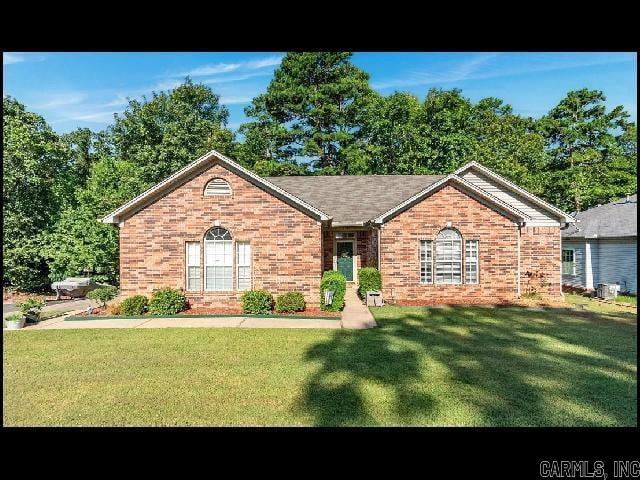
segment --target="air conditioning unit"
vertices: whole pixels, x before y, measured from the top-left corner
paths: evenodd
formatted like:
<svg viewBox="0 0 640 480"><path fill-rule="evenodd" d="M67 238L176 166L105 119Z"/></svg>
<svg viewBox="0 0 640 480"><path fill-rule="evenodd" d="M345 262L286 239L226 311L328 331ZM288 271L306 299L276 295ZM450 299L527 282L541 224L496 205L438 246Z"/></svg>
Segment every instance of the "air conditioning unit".
<svg viewBox="0 0 640 480"><path fill-rule="evenodd" d="M615 284L598 283L596 293L598 298L605 299L614 299L617 297L619 286Z"/></svg>

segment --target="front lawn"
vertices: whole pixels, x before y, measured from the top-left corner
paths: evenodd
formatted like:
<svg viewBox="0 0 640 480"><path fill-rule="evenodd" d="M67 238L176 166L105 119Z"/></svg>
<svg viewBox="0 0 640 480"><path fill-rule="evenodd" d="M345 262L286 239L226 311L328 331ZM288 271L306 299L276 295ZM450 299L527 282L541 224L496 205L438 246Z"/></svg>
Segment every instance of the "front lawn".
<svg viewBox="0 0 640 480"><path fill-rule="evenodd" d="M355 331L331 330L172 329L52 330L4 332L3 425L522 425L637 425L636 394L636 315L609 306L596 312L587 304L582 311L555 309L539 311L516 308L413 308L385 307L372 310L381 328Z"/></svg>

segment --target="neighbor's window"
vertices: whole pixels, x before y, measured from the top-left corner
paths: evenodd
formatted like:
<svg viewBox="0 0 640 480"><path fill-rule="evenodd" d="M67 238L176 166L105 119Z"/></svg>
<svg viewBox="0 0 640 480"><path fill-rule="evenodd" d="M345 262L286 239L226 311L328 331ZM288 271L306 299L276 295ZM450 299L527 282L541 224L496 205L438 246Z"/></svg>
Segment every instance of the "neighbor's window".
<svg viewBox="0 0 640 480"><path fill-rule="evenodd" d="M249 242L236 242L236 252L237 274L237 290L247 290L251 288L251 247Z"/></svg>
<svg viewBox="0 0 640 480"><path fill-rule="evenodd" d="M216 178L207 183L204 193L205 196L228 195L231 195L231 188L229 184L224 179Z"/></svg>
<svg viewBox="0 0 640 480"><path fill-rule="evenodd" d="M420 283L425 284L433 283L433 278L432 271L433 267L432 254L432 242L427 240L420 240Z"/></svg>
<svg viewBox="0 0 640 480"><path fill-rule="evenodd" d="M575 275L574 249L562 249L562 273L569 275Z"/></svg>
<svg viewBox="0 0 640 480"><path fill-rule="evenodd" d="M200 290L200 242L186 242L186 291L196 291Z"/></svg>
<svg viewBox="0 0 640 480"><path fill-rule="evenodd" d="M232 290L232 271L233 267L232 242L231 235L226 229L220 228L213 228L206 233L204 241L205 265L205 290L210 291L225 291Z"/></svg>
<svg viewBox="0 0 640 480"><path fill-rule="evenodd" d="M478 283L479 270L478 251L478 246L479 242L476 240L465 240L465 283L474 284Z"/></svg>
<svg viewBox="0 0 640 480"><path fill-rule="evenodd" d="M436 283L445 284L458 284L462 283L462 279L461 275L462 269L462 255L461 246L462 242L460 234L456 230L450 229L444 229L436 236L436 248L435 259L436 265L435 270L435 277Z"/></svg>

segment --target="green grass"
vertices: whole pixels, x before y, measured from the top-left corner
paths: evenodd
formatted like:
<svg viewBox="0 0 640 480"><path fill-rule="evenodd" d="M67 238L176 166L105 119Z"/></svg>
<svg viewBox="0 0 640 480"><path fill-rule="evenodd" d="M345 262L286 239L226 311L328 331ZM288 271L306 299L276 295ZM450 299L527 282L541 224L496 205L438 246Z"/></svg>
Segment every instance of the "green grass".
<svg viewBox="0 0 640 480"><path fill-rule="evenodd" d="M579 310L553 309L538 311L515 308L415 308L385 307L372 310L381 328L357 331L273 329L105 329L4 332L3 339L3 425L369 425L554 426L636 426L636 314L590 304Z"/></svg>
<svg viewBox="0 0 640 480"><path fill-rule="evenodd" d="M618 302L623 303L628 303L632 305L637 306L637 298L636 296L628 295L618 295L616 299L614 299Z"/></svg>

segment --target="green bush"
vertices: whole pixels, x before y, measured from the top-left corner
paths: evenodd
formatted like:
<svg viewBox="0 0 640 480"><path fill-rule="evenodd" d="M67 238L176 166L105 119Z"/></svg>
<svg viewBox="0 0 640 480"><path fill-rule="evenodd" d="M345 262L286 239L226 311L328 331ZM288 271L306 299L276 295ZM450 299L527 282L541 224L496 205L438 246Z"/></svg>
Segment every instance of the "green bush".
<svg viewBox="0 0 640 480"><path fill-rule="evenodd" d="M45 305L45 302L35 297L29 297L23 302L15 304L19 308L23 315L31 315L37 317L40 313L42 309Z"/></svg>
<svg viewBox="0 0 640 480"><path fill-rule="evenodd" d="M320 285L321 305L321 310L332 311L340 311L344 306L344 299L346 288L346 278L341 272L333 270L331 271L325 271L322 277ZM324 300L325 290L330 290L334 291L333 302L329 305L325 305Z"/></svg>
<svg viewBox="0 0 640 480"><path fill-rule="evenodd" d="M5 321L18 321L22 319L23 317L23 315L19 313L11 313L4 318Z"/></svg>
<svg viewBox="0 0 640 480"><path fill-rule="evenodd" d="M182 291L168 287L153 290L152 296L149 302L149 312L153 315L174 315L186 309L187 302L186 297Z"/></svg>
<svg viewBox="0 0 640 480"><path fill-rule="evenodd" d="M86 298L97 301L101 302L102 306L106 306L107 302L113 299L117 296L117 288L114 286L107 286L105 287L97 288L87 293Z"/></svg>
<svg viewBox="0 0 640 480"><path fill-rule="evenodd" d="M281 313L301 311L305 310L305 302L303 294L301 292L297 292L288 292L278 297L275 304L275 311Z"/></svg>
<svg viewBox="0 0 640 480"><path fill-rule="evenodd" d="M382 283L381 276L379 270L373 267L366 267L358 270L359 293L362 298L366 298L366 291L380 291L382 287Z"/></svg>
<svg viewBox="0 0 640 480"><path fill-rule="evenodd" d="M125 316L136 315L142 315L146 312L147 308L147 298L142 295L134 295L136 296L129 297L123 300L120 306L120 314Z"/></svg>
<svg viewBox="0 0 640 480"><path fill-rule="evenodd" d="M274 301L272 294L266 291L260 290L248 290L241 297L242 308L244 313L255 314L270 314L273 307Z"/></svg>

